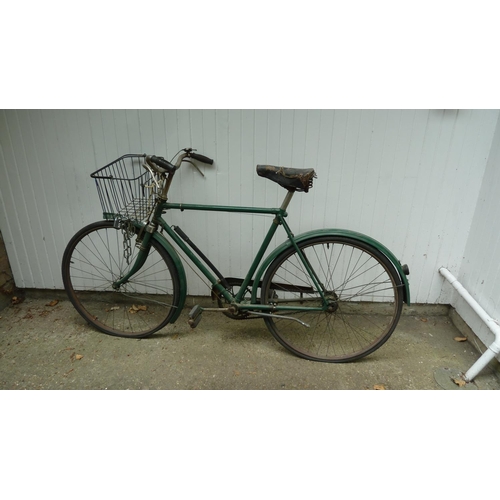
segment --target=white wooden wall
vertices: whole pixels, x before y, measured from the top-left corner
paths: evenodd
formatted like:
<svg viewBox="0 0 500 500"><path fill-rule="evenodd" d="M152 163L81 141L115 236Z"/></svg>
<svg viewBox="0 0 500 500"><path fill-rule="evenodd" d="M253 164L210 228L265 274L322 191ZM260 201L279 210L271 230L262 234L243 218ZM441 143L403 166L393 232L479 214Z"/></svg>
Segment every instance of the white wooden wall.
<svg viewBox="0 0 500 500"><path fill-rule="evenodd" d="M489 157L464 255L463 262L457 278L491 317L500 321L500 154L500 122L496 129L491 153ZM488 346L494 340L494 336L486 325L481 321L464 300L455 293L452 302L457 311L484 343Z"/></svg>
<svg viewBox="0 0 500 500"><path fill-rule="evenodd" d="M297 193L289 209L290 221L295 233L322 227L342 227L366 233L384 243L411 269L410 283L412 303L450 303L451 293L436 272L441 264L458 273L467 249L470 255L476 250L467 244L480 192L489 198L488 184L496 168L486 168L499 115L498 110L354 110L242 110L120 111L104 110L0 110L0 225L18 287L61 288L60 263L67 240L82 226L100 218L101 210L90 172L126 153L153 153L170 159L179 149L190 146L215 159L215 165L203 167L205 178L188 165L177 175L170 201L271 206L280 204L285 191L276 184L256 176L255 165L261 163L298 167L314 167L319 175L310 194ZM198 214L185 212L174 216L171 222L180 225L226 275L241 276L246 269L271 219L230 214ZM190 273L190 294L207 294L209 289ZM276 237L276 244L283 240L283 234Z"/></svg>

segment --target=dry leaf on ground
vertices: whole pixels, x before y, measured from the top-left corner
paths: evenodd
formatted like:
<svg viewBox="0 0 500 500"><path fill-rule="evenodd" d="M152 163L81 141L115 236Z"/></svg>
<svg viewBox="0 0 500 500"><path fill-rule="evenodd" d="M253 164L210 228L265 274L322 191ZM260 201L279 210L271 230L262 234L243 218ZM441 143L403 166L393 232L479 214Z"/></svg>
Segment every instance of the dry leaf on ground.
<svg viewBox="0 0 500 500"><path fill-rule="evenodd" d="M375 384L373 387L374 390L384 390L386 389L384 385L382 384Z"/></svg>
<svg viewBox="0 0 500 500"><path fill-rule="evenodd" d="M83 355L77 354L75 356L76 361L77 360L81 360L83 357Z"/></svg>
<svg viewBox="0 0 500 500"><path fill-rule="evenodd" d="M453 382L460 387L462 387L467 384L466 383L463 379L457 378L458 379L453 379Z"/></svg>
<svg viewBox="0 0 500 500"><path fill-rule="evenodd" d="M145 311L147 310L147 306L143 305L138 306L134 305L132 305L129 310L130 313L133 314L137 313L139 311Z"/></svg>
<svg viewBox="0 0 500 500"><path fill-rule="evenodd" d="M52 300L52 301L46 304L46 306L48 306L52 307L58 304L59 301L57 300Z"/></svg>
<svg viewBox="0 0 500 500"><path fill-rule="evenodd" d="M468 340L467 337L458 337L458 336L454 338L455 341L460 342L464 342Z"/></svg>

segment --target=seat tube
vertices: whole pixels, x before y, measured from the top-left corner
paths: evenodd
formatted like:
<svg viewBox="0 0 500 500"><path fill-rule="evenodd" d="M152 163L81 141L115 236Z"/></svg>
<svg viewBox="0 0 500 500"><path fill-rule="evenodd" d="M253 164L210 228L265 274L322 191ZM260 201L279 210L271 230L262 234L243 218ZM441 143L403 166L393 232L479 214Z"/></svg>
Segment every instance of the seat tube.
<svg viewBox="0 0 500 500"><path fill-rule="evenodd" d="M286 217L286 210L294 194L294 190L289 190L284 199L280 208L280 213L277 214L255 258L247 275L245 278L239 291L235 298L236 302L239 303L244 295L246 288L250 282L270 243L279 225L284 223L284 217Z"/></svg>
<svg viewBox="0 0 500 500"><path fill-rule="evenodd" d="M250 282L256 270L258 265L261 261L280 223L277 216L268 231L267 235L262 243L260 248L244 280L238 293L235 298L236 302L239 303L244 295L246 288Z"/></svg>

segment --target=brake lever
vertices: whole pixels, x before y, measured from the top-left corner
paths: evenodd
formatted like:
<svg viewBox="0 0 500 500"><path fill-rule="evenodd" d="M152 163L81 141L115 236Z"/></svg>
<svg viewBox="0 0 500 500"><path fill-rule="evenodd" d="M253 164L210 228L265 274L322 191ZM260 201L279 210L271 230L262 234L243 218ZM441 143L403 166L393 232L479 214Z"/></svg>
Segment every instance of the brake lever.
<svg viewBox="0 0 500 500"><path fill-rule="evenodd" d="M189 163L204 177L205 177L203 173L194 162L193 162L189 159L185 159L182 161Z"/></svg>

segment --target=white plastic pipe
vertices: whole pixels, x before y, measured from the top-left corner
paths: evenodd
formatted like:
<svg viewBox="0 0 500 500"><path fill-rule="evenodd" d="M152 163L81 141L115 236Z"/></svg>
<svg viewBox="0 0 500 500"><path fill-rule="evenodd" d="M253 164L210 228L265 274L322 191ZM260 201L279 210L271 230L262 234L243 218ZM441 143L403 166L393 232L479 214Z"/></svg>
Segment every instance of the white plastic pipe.
<svg viewBox="0 0 500 500"><path fill-rule="evenodd" d="M476 362L465 374L464 379L468 382L472 381L489 362L495 358L500 352L500 326L494 319L489 316L486 312L468 292L452 273L442 266L439 270L440 274L455 288L460 295L472 308L485 323L495 336L495 340L493 342Z"/></svg>

